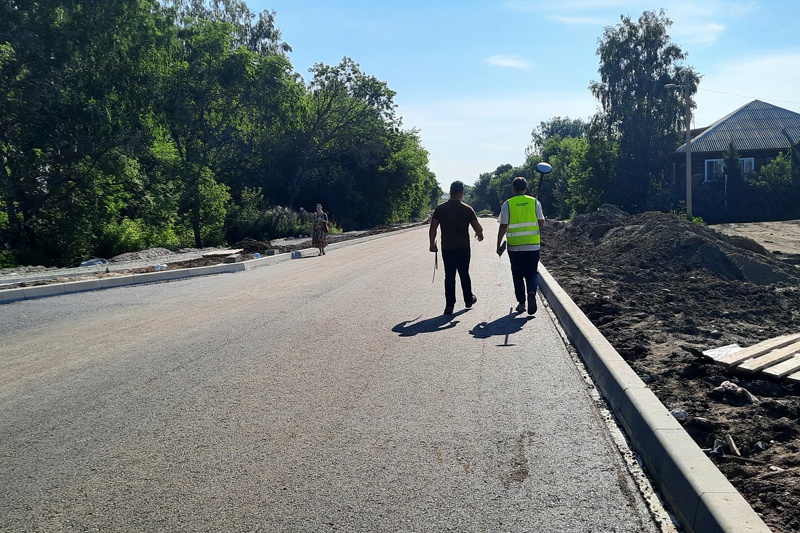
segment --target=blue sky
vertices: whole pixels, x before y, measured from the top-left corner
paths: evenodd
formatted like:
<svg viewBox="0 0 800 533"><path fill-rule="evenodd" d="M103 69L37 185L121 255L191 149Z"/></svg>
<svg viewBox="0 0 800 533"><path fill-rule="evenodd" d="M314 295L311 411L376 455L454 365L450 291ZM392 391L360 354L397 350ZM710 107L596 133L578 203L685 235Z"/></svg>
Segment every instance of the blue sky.
<svg viewBox="0 0 800 533"><path fill-rule="evenodd" d="M672 41L689 55L684 63L702 74L693 127L706 126L756 98L800 113L800 20L796 0L701 0L647 2L628 0L426 0L246 0L256 13L267 9L276 12L276 24L293 50L289 55L294 69L306 78L313 63L337 64L345 55L352 58L364 72L383 80L397 93L395 100L405 129L417 129L430 157L430 168L445 189L456 178L472 185L480 175L503 164L522 165L533 127L556 116L588 119L598 107L588 88L592 81L599 81L597 47L605 27L618 25L622 14L637 20L643 11L664 9L673 24L669 31Z"/></svg>

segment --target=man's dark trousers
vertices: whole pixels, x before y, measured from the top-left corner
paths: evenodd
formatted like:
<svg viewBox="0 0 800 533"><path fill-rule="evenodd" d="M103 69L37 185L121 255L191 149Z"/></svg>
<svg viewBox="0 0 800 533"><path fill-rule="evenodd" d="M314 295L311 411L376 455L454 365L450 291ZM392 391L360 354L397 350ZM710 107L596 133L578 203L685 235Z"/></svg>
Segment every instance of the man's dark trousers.
<svg viewBox="0 0 800 533"><path fill-rule="evenodd" d="M537 274L540 255L540 249L533 251L509 251L509 256L514 287L515 297L519 303L525 303L527 300L527 293L532 292L536 293L538 279Z"/></svg>
<svg viewBox="0 0 800 533"><path fill-rule="evenodd" d="M463 294L465 302L471 302L472 295L471 280L469 273L469 268L471 256L471 248L459 248L461 249L442 250L442 259L444 264L445 278L445 291L446 307L453 307L456 302L456 282L455 278L457 272L460 279Z"/></svg>

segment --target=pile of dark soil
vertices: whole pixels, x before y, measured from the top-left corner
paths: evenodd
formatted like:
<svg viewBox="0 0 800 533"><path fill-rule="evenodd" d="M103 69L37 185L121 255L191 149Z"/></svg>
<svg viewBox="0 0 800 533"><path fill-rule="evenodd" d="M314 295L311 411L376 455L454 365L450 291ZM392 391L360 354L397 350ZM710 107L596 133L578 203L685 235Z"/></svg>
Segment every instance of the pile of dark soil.
<svg viewBox="0 0 800 533"><path fill-rule="evenodd" d="M669 214L650 212L632 216L612 206L603 206L598 212L578 217L570 223L548 223L543 230L542 262L570 296L668 408L689 413L681 423L701 448L709 450L730 434L744 458L723 455L712 459L775 532L800 531L800 425L800 387L789 382L765 379L758 375L739 375L703 356L701 351L734 343L744 347L776 336L800 332L800 268L749 239L727 235ZM755 395L756 401L718 389L727 380Z"/></svg>
<svg viewBox="0 0 800 533"><path fill-rule="evenodd" d="M244 253L249 254L259 253L262 254L267 250L273 248L272 244L268 241L261 241L247 237L234 244L231 248L236 249L242 249Z"/></svg>

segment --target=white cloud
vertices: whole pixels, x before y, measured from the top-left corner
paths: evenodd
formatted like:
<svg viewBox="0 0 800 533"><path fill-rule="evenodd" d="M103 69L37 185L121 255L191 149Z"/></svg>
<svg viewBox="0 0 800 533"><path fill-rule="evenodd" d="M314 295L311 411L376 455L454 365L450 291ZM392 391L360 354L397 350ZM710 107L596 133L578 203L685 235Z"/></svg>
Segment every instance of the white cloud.
<svg viewBox="0 0 800 533"><path fill-rule="evenodd" d="M490 65L508 68L523 69L527 69L531 67L531 63L528 61L516 55L494 55L486 59L486 63Z"/></svg>
<svg viewBox="0 0 800 533"><path fill-rule="evenodd" d="M669 33L677 42L708 45L717 42L729 27L728 21L750 16L760 8L754 0L745 0L734 2L719 0L707 0L700 2L693 0L665 0L658 9L650 3L639 0L563 0L559 2L536 0L508 0L503 5L507 10L546 14L547 19L566 26L612 26L619 23L619 15L626 15L636 20L644 10L657 11L663 7L667 16L673 23Z"/></svg>
<svg viewBox="0 0 800 533"><path fill-rule="evenodd" d="M686 24L675 23L670 34L674 42L680 43L682 47L688 44L698 44L709 45L717 42L727 29L726 25L721 23L710 21L705 22L701 21L693 21Z"/></svg>

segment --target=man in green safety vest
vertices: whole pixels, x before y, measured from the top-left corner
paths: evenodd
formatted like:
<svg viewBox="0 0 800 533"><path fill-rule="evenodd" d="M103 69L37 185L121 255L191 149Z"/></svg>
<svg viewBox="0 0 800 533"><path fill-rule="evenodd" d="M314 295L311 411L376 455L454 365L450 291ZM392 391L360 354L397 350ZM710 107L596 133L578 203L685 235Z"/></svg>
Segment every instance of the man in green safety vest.
<svg viewBox="0 0 800 533"><path fill-rule="evenodd" d="M450 187L450 199L436 207L433 213L429 230L430 252L438 252L436 241L437 229L441 227L441 245L445 274L444 278L446 306L444 311L446 315L453 314L456 301L456 273L460 279L465 306L469 308L477 302L477 298L472 292L472 287L469 269L471 257L469 227L473 228L479 241L483 241L483 229L473 208L462 201L464 194L464 184L460 181L454 181Z"/></svg>
<svg viewBox="0 0 800 533"><path fill-rule="evenodd" d="M516 177L512 184L514 196L506 201L502 206L498 220L500 224L497 239L497 252L500 257L503 252L503 237L506 237L506 244L508 249L515 294L517 302L516 311L520 313L525 311L527 298L527 313L532 316L537 310L536 293L537 287L538 265L540 257L540 230L543 226L544 220L541 204L536 198L525 194L527 190L527 180L523 177Z"/></svg>

